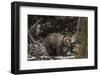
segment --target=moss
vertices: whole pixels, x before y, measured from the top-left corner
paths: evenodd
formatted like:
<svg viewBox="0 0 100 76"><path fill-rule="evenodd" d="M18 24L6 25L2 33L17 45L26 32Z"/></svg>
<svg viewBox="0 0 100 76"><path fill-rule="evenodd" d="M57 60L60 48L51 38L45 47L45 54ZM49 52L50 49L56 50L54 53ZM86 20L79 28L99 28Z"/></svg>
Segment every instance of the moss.
<svg viewBox="0 0 100 76"><path fill-rule="evenodd" d="M81 17L80 22L80 28L79 37L79 41L78 45L80 46L76 47L77 51L78 56L77 54L76 58L87 58L88 56L88 48L87 50L88 46L88 42L87 44L88 40L88 35L87 31L88 33L88 27L87 26L88 22L87 24L88 18L86 17Z"/></svg>

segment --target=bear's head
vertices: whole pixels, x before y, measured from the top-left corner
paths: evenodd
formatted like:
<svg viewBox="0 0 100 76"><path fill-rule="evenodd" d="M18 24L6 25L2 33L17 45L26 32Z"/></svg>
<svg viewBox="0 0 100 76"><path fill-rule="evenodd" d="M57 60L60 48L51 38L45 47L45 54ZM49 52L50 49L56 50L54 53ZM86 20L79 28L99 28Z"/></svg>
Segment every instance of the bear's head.
<svg viewBox="0 0 100 76"><path fill-rule="evenodd" d="M68 36L64 36L63 41L64 46L70 46L71 40L72 39Z"/></svg>

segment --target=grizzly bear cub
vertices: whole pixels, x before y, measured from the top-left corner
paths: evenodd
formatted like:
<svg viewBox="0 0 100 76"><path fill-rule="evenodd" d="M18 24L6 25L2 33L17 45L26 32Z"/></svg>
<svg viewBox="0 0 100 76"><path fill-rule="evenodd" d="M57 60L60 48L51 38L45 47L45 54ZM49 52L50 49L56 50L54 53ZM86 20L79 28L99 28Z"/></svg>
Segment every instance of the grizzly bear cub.
<svg viewBox="0 0 100 76"><path fill-rule="evenodd" d="M59 33L52 33L48 35L45 40L45 45L47 52L49 56L66 56L67 54L67 50L69 45L70 47L70 37L67 36Z"/></svg>

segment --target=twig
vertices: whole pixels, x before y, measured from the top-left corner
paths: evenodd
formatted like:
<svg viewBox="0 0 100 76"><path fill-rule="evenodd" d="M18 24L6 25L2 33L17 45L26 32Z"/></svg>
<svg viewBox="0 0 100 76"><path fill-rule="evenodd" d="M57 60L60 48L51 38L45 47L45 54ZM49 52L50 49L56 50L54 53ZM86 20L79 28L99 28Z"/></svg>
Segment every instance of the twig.
<svg viewBox="0 0 100 76"><path fill-rule="evenodd" d="M28 32L29 37L33 43L35 42L33 38L34 37L32 37L30 32Z"/></svg>

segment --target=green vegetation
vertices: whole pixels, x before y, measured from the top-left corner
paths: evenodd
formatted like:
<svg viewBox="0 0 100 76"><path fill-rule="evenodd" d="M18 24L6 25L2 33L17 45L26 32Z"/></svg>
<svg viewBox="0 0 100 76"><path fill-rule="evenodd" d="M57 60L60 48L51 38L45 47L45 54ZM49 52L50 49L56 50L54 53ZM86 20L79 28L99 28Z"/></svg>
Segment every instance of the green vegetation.
<svg viewBox="0 0 100 76"><path fill-rule="evenodd" d="M81 17L80 20L80 24L79 37L79 43L76 43L80 46L76 46L77 51L78 55L77 54L76 58L81 58L86 57L84 58L88 57L88 42L87 44L88 40L88 32L87 34L88 30L88 26L87 28L88 22L88 18L84 17Z"/></svg>

